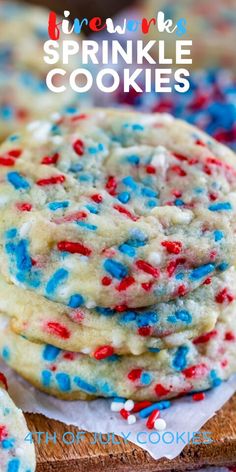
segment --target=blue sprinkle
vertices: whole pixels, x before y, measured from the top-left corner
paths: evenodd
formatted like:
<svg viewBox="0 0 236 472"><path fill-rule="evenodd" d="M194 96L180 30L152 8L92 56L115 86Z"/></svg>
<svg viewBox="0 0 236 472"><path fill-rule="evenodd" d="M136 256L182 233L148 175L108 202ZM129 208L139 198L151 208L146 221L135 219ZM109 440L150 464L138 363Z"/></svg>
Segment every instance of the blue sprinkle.
<svg viewBox="0 0 236 472"><path fill-rule="evenodd" d="M156 207L158 204L157 200L148 200L147 204L146 205L147 207L152 208Z"/></svg>
<svg viewBox="0 0 236 472"><path fill-rule="evenodd" d="M137 184L133 178L132 176L128 176L124 178L123 177L122 182L123 184L129 187L133 190L135 190L137 188Z"/></svg>
<svg viewBox="0 0 236 472"><path fill-rule="evenodd" d="M152 381L152 377L150 373L146 372L142 372L140 379L141 384L146 385L150 385Z"/></svg>
<svg viewBox="0 0 236 472"><path fill-rule="evenodd" d="M48 208L53 211L55 211L62 208L67 208L69 206L69 202L67 201L63 201L59 202L59 201L57 202L52 202L48 204Z"/></svg>
<svg viewBox="0 0 236 472"><path fill-rule="evenodd" d="M8 139L9 141L14 142L18 140L19 140L19 135L17 134L13 135L11 135Z"/></svg>
<svg viewBox="0 0 236 472"><path fill-rule="evenodd" d="M17 233L17 229L15 228L13 228L7 231L6 231L5 235L7 239L8 238L10 239L16 237Z"/></svg>
<svg viewBox="0 0 236 472"><path fill-rule="evenodd" d="M6 346L4 346L2 350L2 357L5 361L9 361L10 357L10 351L8 347Z"/></svg>
<svg viewBox="0 0 236 472"><path fill-rule="evenodd" d="M114 310L110 308L100 307L96 307L96 311L101 315L108 316L113 316L114 314Z"/></svg>
<svg viewBox="0 0 236 472"><path fill-rule="evenodd" d="M224 234L223 232L219 230L215 230L214 233L214 238L216 242L222 240L224 238Z"/></svg>
<svg viewBox="0 0 236 472"><path fill-rule="evenodd" d="M42 356L44 360L49 361L54 361L57 357L61 351L60 349L54 346L50 345L46 345L44 349L43 350Z"/></svg>
<svg viewBox="0 0 236 472"><path fill-rule="evenodd" d="M30 188L30 186L26 179L25 179L17 172L11 172L7 174L7 179L10 184L12 184L15 189L26 189Z"/></svg>
<svg viewBox="0 0 236 472"><path fill-rule="evenodd" d="M189 278L193 280L197 280L203 277L204 277L210 273L214 271L215 267L215 265L213 264L207 264L205 265L204 265L192 270L192 271L190 274Z"/></svg>
<svg viewBox="0 0 236 472"><path fill-rule="evenodd" d="M136 253L135 249L131 246L129 244L123 243L125 244L122 244L118 247L119 251L131 257L134 257Z"/></svg>
<svg viewBox="0 0 236 472"><path fill-rule="evenodd" d="M182 272L180 272L176 274L175 279L178 280L183 280L184 278L184 273Z"/></svg>
<svg viewBox="0 0 236 472"><path fill-rule="evenodd" d="M136 320L136 313L131 311L127 311L129 312L126 312L121 315L120 322L123 323L128 323L133 321Z"/></svg>
<svg viewBox="0 0 236 472"><path fill-rule="evenodd" d="M58 285L64 281L68 278L68 271L62 268L56 271L48 282L46 286L46 293L47 295L51 295L54 294L55 290L57 289Z"/></svg>
<svg viewBox="0 0 236 472"><path fill-rule="evenodd" d="M7 472L19 472L20 468L20 460L16 458L12 459L11 459L8 464L7 468Z"/></svg>
<svg viewBox="0 0 236 472"><path fill-rule="evenodd" d="M135 155L131 155L127 157L127 162L128 162L132 165L138 165L140 161L140 160L139 156Z"/></svg>
<svg viewBox="0 0 236 472"><path fill-rule="evenodd" d="M11 449L13 448L15 444L15 440L12 438L7 438L9 439L4 439L1 443L2 448L5 449Z"/></svg>
<svg viewBox="0 0 236 472"><path fill-rule="evenodd" d="M88 230L95 231L97 228L98 227L92 224L87 223L82 221L78 221L75 223L79 226L84 228Z"/></svg>
<svg viewBox="0 0 236 472"><path fill-rule="evenodd" d="M148 187L144 187L143 189L142 187L141 193L143 196L148 197L152 197L154 198L158 196L158 193L152 189Z"/></svg>
<svg viewBox="0 0 236 472"><path fill-rule="evenodd" d="M68 306L72 308L77 308L84 304L84 299L82 295L78 294L75 294L71 296L69 301Z"/></svg>
<svg viewBox="0 0 236 472"><path fill-rule="evenodd" d="M126 402L126 398L122 397L113 397L112 400L112 402L119 403L124 403Z"/></svg>
<svg viewBox="0 0 236 472"><path fill-rule="evenodd" d="M56 379L60 390L64 392L66 392L70 391L71 387L70 381L70 377L68 374L64 373L57 373L56 375Z"/></svg>
<svg viewBox="0 0 236 472"><path fill-rule="evenodd" d="M178 371L182 371L186 366L186 356L188 352L188 347L184 346L180 346L177 350L175 356L173 360L173 367Z"/></svg>
<svg viewBox="0 0 236 472"><path fill-rule="evenodd" d="M169 408L171 404L170 401L167 400L163 401L154 403L148 407L146 408L145 408L139 412L139 416L142 418L146 418L156 409L161 410Z"/></svg>
<svg viewBox="0 0 236 472"><path fill-rule="evenodd" d="M21 240L17 245L15 249L16 262L17 268L20 271L30 271L32 264L31 258L29 254L27 249L28 243L26 240Z"/></svg>
<svg viewBox="0 0 236 472"><path fill-rule="evenodd" d="M143 131L144 130L144 126L141 125L137 123L138 124L133 124L132 129L135 131Z"/></svg>
<svg viewBox="0 0 236 472"><path fill-rule="evenodd" d="M222 381L218 376L217 372L214 370L213 369L210 373L210 375L212 382L212 386L214 387L218 387L222 382Z"/></svg>
<svg viewBox="0 0 236 472"><path fill-rule="evenodd" d="M137 318L137 323L138 327L149 326L151 326L157 323L158 319L158 317L156 313L154 312L146 312L142 314L139 314Z"/></svg>
<svg viewBox="0 0 236 472"><path fill-rule="evenodd" d="M77 375L75 378L74 376L74 381L77 386L82 390L83 390L89 393L96 393L97 391L97 389L92 385L88 383L79 377Z"/></svg>
<svg viewBox="0 0 236 472"><path fill-rule="evenodd" d="M117 261L110 259L106 259L106 260L104 263L104 268L111 276L116 278L120 280L127 276L128 272L127 268L121 263Z"/></svg>
<svg viewBox="0 0 236 472"><path fill-rule="evenodd" d="M160 352L160 348L153 347L149 347L148 350L149 352L156 353Z"/></svg>
<svg viewBox="0 0 236 472"><path fill-rule="evenodd" d="M147 236L140 230L139 229L135 229L131 231L131 241L136 242L137 245L132 244L127 241L128 244L133 245L136 247L140 247L138 245L138 241L140 246L146 244L148 240Z"/></svg>
<svg viewBox="0 0 236 472"><path fill-rule="evenodd" d="M228 269L229 265L228 263L224 262L223 262L217 266L217 268L218 270L223 272L224 271Z"/></svg>
<svg viewBox="0 0 236 472"><path fill-rule="evenodd" d="M174 203L176 207L177 206L183 206L185 204L183 200L181 199L175 199Z"/></svg>
<svg viewBox="0 0 236 472"><path fill-rule="evenodd" d="M216 203L209 206L208 209L211 211L222 211L226 210L227 211L232 210L232 206L230 202L218 202L220 203Z"/></svg>
<svg viewBox="0 0 236 472"><path fill-rule="evenodd" d="M175 312L175 316L177 319L178 320L182 321L188 324L189 323L191 323L192 319L192 317L188 311L186 310L178 310Z"/></svg>
<svg viewBox="0 0 236 472"><path fill-rule="evenodd" d="M87 206L86 204L86 208L90 211L89 212L93 214L98 214L99 212L99 211L98 207L96 207L93 205L88 204Z"/></svg>
<svg viewBox="0 0 236 472"><path fill-rule="evenodd" d="M124 204L128 203L128 201L129 201L131 197L129 192L122 192L118 194L117 197L120 202Z"/></svg>
<svg viewBox="0 0 236 472"><path fill-rule="evenodd" d="M49 387L51 382L52 372L51 372L47 370L43 370L45 371L42 371L42 383L45 387Z"/></svg>

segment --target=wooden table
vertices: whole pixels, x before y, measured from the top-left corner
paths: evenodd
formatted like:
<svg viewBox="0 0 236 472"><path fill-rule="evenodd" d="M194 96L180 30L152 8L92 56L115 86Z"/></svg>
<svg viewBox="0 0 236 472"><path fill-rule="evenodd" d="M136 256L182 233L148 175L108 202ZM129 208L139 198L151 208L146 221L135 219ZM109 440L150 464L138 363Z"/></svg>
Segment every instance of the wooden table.
<svg viewBox="0 0 236 472"><path fill-rule="evenodd" d="M27 419L28 425L31 431L42 431L47 432L51 436L55 431L57 434L57 443L49 442L48 444L36 445L37 449L37 472L135 472L171 472L185 471L209 465L218 466L236 466L236 395L218 412L216 416L207 422L202 429L203 430L212 432L213 443L209 445L187 445L178 458L171 461L167 459L163 459L156 461L146 452L131 443L126 444L119 438L121 445L100 445L91 445L92 438L92 434L86 433L85 439L78 445L65 445L60 439L65 431L78 432L77 428L46 418L41 415L27 414Z"/></svg>

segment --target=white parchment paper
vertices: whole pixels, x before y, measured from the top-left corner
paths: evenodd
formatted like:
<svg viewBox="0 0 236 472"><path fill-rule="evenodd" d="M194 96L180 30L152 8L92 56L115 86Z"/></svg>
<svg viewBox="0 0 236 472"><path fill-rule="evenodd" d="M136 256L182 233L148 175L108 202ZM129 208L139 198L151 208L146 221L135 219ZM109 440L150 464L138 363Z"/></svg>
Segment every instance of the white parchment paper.
<svg viewBox="0 0 236 472"><path fill-rule="evenodd" d="M154 459L165 457L172 459L178 456L194 433L198 431L233 394L236 390L236 376L213 390L206 393L206 399L200 402L194 402L190 396L175 400L170 408L161 412L161 417L165 419L167 426L166 430L159 433L154 430L150 431L145 426L145 420L139 418L134 425L128 425L126 421L119 417L119 413L113 413L110 409L111 400L100 399L92 401L78 401L68 402L56 399L40 392L31 386L9 369L0 360L0 371L4 372L8 379L10 394L17 405L25 412L40 413L50 418L61 421L68 425L74 425L84 431L103 433L113 433L136 444L149 452ZM194 441L207 441L202 437L195 437Z"/></svg>

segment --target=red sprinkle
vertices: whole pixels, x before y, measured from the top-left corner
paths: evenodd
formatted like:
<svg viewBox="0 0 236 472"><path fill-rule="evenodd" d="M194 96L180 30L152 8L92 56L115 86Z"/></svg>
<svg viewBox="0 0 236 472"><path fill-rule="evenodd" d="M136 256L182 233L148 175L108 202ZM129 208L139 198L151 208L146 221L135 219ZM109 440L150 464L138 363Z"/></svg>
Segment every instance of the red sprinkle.
<svg viewBox="0 0 236 472"><path fill-rule="evenodd" d="M124 278L116 288L116 290L120 291L124 291L125 290L134 283L135 283L135 279L133 277L129 276L128 276Z"/></svg>
<svg viewBox="0 0 236 472"><path fill-rule="evenodd" d="M120 414L123 418L127 420L127 419L130 415L130 412L126 410L123 408L122 408L119 413L120 413Z"/></svg>
<svg viewBox="0 0 236 472"><path fill-rule="evenodd" d="M107 180L106 185L105 187L110 195L114 196L116 194L117 182L115 177L111 176L109 176Z"/></svg>
<svg viewBox="0 0 236 472"><path fill-rule="evenodd" d="M54 219L53 222L58 223L70 222L77 221L79 220L87 217L87 213L83 211L76 211L78 212L71 213L61 218Z"/></svg>
<svg viewBox="0 0 236 472"><path fill-rule="evenodd" d="M150 291L153 285L153 283L151 280L150 282L144 283L141 284L141 285L144 290L148 292L149 291Z"/></svg>
<svg viewBox="0 0 236 472"><path fill-rule="evenodd" d="M124 305L119 305L115 306L115 310L118 312L123 312L127 310L127 306L123 304Z"/></svg>
<svg viewBox="0 0 236 472"><path fill-rule="evenodd" d="M31 204L26 202L22 203L18 202L20 203L16 203L16 208L20 211L27 211L27 212L31 211L32 207L32 205Z"/></svg>
<svg viewBox="0 0 236 472"><path fill-rule="evenodd" d="M0 381L4 386L7 391L8 389L8 387L7 380L4 374L0 372Z"/></svg>
<svg viewBox="0 0 236 472"><path fill-rule="evenodd" d="M235 339L235 334L231 331L229 331L225 333L225 340L228 341L235 341L236 337Z"/></svg>
<svg viewBox="0 0 236 472"><path fill-rule="evenodd" d="M148 401L144 401L146 400L142 401L135 403L135 404L131 412L132 413L136 413L152 405L152 402Z"/></svg>
<svg viewBox="0 0 236 472"><path fill-rule="evenodd" d="M132 381L133 382L134 382L140 379L142 373L142 369L135 369L131 370L128 374L128 379Z"/></svg>
<svg viewBox="0 0 236 472"><path fill-rule="evenodd" d="M153 410L148 419L146 423L147 428L149 429L153 429L154 427L155 420L159 418L160 416L160 411L158 409L154 409L156 410Z"/></svg>
<svg viewBox="0 0 236 472"><path fill-rule="evenodd" d="M58 184L62 184L65 180L66 179L64 175L57 175L59 176L54 176L47 179L41 179L36 182L37 185L42 186L53 185Z"/></svg>
<svg viewBox="0 0 236 472"><path fill-rule="evenodd" d="M46 156L42 159L41 164L49 165L52 164L56 164L59 158L59 153L56 153L51 156Z"/></svg>
<svg viewBox="0 0 236 472"><path fill-rule="evenodd" d="M175 254L179 254L181 252L182 248L182 243L179 241L164 241L161 243L163 247L165 247L168 253Z"/></svg>
<svg viewBox="0 0 236 472"><path fill-rule="evenodd" d="M19 158L21 156L22 152L22 150L20 149L13 149L9 151L8 150L7 154L12 157L15 158Z"/></svg>
<svg viewBox="0 0 236 472"><path fill-rule="evenodd" d="M0 442L4 440L6 438L7 438L8 435L7 430L5 426L6 425L0 425Z"/></svg>
<svg viewBox="0 0 236 472"><path fill-rule="evenodd" d="M185 171L179 166L178 165L174 165L170 167L170 170L174 172L178 175L182 177L186 176L187 175Z"/></svg>
<svg viewBox="0 0 236 472"><path fill-rule="evenodd" d="M151 165L147 165L146 168L146 172L149 174L154 174L156 173L156 169L155 167Z"/></svg>
<svg viewBox="0 0 236 472"><path fill-rule="evenodd" d="M98 194L95 194L91 196L91 199L96 203L100 203L104 200L103 199L102 195Z"/></svg>
<svg viewBox="0 0 236 472"><path fill-rule="evenodd" d="M133 221L137 221L139 218L135 215L134 215L128 210L124 207L120 205L116 204L118 205L115 205L112 207L120 213L125 215Z"/></svg>
<svg viewBox="0 0 236 472"><path fill-rule="evenodd" d="M151 335L152 329L150 326L145 326L138 328L138 334L141 336L146 337Z"/></svg>
<svg viewBox="0 0 236 472"><path fill-rule="evenodd" d="M90 256L91 252L92 252L91 249L78 242L66 241L60 241L59 243L58 241L57 247L59 251L63 251L68 252L74 254L76 253L79 254L86 256Z"/></svg>
<svg viewBox="0 0 236 472"><path fill-rule="evenodd" d="M181 372L185 375L186 378L198 378L204 376L205 376L208 371L208 370L205 364L198 364L200 365L195 365L185 369Z"/></svg>
<svg viewBox="0 0 236 472"><path fill-rule="evenodd" d="M50 332L49 333L57 336L64 339L69 339L70 337L70 332L67 328L67 327L57 322L47 322L45 328L46 326L46 331Z"/></svg>
<svg viewBox="0 0 236 472"><path fill-rule="evenodd" d="M112 280L112 279L106 276L103 277L101 282L103 286L109 286L111 284Z"/></svg>
<svg viewBox="0 0 236 472"><path fill-rule="evenodd" d="M15 165L15 160L13 158L7 157L0 157L0 165L8 167L11 167Z"/></svg>
<svg viewBox="0 0 236 472"><path fill-rule="evenodd" d="M139 260L137 261L136 262L136 266L141 270L151 275L155 278L157 278L160 276L160 272L158 268L154 267L149 263L143 260Z"/></svg>
<svg viewBox="0 0 236 472"><path fill-rule="evenodd" d="M199 392L194 394L193 395L192 397L193 401L201 401L205 399L205 393L203 392Z"/></svg>
<svg viewBox="0 0 236 472"><path fill-rule="evenodd" d="M175 151L173 154L178 160L183 161L188 161L188 158L185 156L179 153L175 153Z"/></svg>
<svg viewBox="0 0 236 472"><path fill-rule="evenodd" d="M185 285L183 284L182 284L178 286L177 291L177 292L179 296L182 296L186 295L187 291L187 289Z"/></svg>
<svg viewBox="0 0 236 472"><path fill-rule="evenodd" d="M194 340L193 342L195 345L207 342L211 339L215 337L218 333L219 332L215 329L208 333L201 335Z"/></svg>
<svg viewBox="0 0 236 472"><path fill-rule="evenodd" d="M72 361L75 359L76 354L72 352L64 352L63 357L63 358L67 360Z"/></svg>
<svg viewBox="0 0 236 472"><path fill-rule="evenodd" d="M203 285L207 285L211 284L212 280L211 281L211 277L208 277L208 279L207 277L203 283Z"/></svg>
<svg viewBox="0 0 236 472"><path fill-rule="evenodd" d="M170 391L171 390L166 388L161 384L157 384L155 387L155 392L159 397L167 395Z"/></svg>
<svg viewBox="0 0 236 472"><path fill-rule="evenodd" d="M81 139L77 139L73 144L73 148L77 155L82 156L84 153L84 144L82 140Z"/></svg>
<svg viewBox="0 0 236 472"><path fill-rule="evenodd" d="M234 296L229 292L227 288L225 288L217 294L215 298L216 302L220 304L227 303L229 304L230 303L234 300Z"/></svg>
<svg viewBox="0 0 236 472"><path fill-rule="evenodd" d="M101 360L111 356L114 354L114 350L112 346L108 345L103 345L105 346L102 346L95 351L93 355L96 360Z"/></svg>

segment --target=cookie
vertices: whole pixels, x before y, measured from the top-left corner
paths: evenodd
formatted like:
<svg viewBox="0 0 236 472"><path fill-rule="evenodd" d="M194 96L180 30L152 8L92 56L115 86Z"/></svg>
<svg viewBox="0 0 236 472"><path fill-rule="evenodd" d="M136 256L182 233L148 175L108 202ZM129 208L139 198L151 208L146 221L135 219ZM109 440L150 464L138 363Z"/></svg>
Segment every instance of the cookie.
<svg viewBox="0 0 236 472"><path fill-rule="evenodd" d="M235 262L235 191L236 175L234 154L195 128L161 114L144 114L95 109L83 114L65 115L51 121L31 123L24 132L8 139L0 148L0 190L1 212L0 234L1 270L5 278L52 300L75 308L84 305L90 308L95 306L127 308L147 306L184 295L204 283L205 279L226 269Z"/></svg>
<svg viewBox="0 0 236 472"><path fill-rule="evenodd" d="M58 110L69 109L74 102L78 102L78 96L69 86L63 93L54 93L49 90L46 84L47 73L54 67L61 68L71 71L78 67L72 55L68 65L63 65L60 60L55 66L47 64L43 60L44 53L43 49L44 43L49 39L47 30L49 10L27 4L1 1L0 6L0 141L29 121L41 118ZM53 83L58 86L65 85L65 78L57 74ZM87 100L89 96L81 94L79 102ZM79 36L75 40L80 41Z"/></svg>
<svg viewBox="0 0 236 472"><path fill-rule="evenodd" d="M143 6L142 15L150 20L153 16L156 20L158 12L163 12L166 20L168 19L172 21L172 25L170 29L174 33L170 34L164 30L159 34L158 26L151 24L149 34L145 34L143 38L145 42L152 40L160 39L165 41L165 50L166 58L173 58L173 65L175 62L174 54L175 50L175 44L177 40L187 41L192 40L192 46L186 46L191 51L190 56L192 60L192 64L185 65L187 69L213 69L217 67L227 67L235 70L236 67L234 45L235 39L235 16L233 13L235 9L235 5L234 0L218 0L216 5L215 0L199 0L196 2L193 0L183 0L179 3L174 0L143 0ZM152 47L152 53L156 56L155 47ZM185 59L189 59L188 55Z"/></svg>
<svg viewBox="0 0 236 472"><path fill-rule="evenodd" d="M234 269L230 269L219 277L209 278L206 284L185 296L165 303L160 303L147 309L128 310L120 312L114 310L97 307L90 310L84 307L78 309L68 308L63 305L52 302L36 294L7 283L0 276L0 311L10 317L11 328L17 333L32 341L50 344L62 349L77 352L83 352L95 358L102 352L104 358L109 356L113 353L138 355L146 351L153 351L183 344L186 340L191 339L214 329L216 321L227 306L233 303L236 293L236 275Z"/></svg>
<svg viewBox="0 0 236 472"><path fill-rule="evenodd" d="M22 411L16 407L8 394L6 390L6 380L3 374L0 372L0 468L1 472L34 472L36 467L34 446L30 442L25 440L29 432Z"/></svg>
<svg viewBox="0 0 236 472"><path fill-rule="evenodd" d="M1 330L0 339L0 349L1 355L6 362L11 367L23 377L42 391L66 400L79 399L90 399L94 397L106 397L119 396L136 400L149 400L153 401L167 399L192 392L205 390L219 385L222 380L226 380L236 369L235 349L236 335L235 305L233 309L226 309L225 315L217 324L214 330L190 341L186 342L177 348L162 350L157 353L147 353L140 356L118 356L114 355L107 359L96 360L84 355L61 350L51 345L33 343L15 334L8 328ZM1 317L5 323L5 318Z"/></svg>

